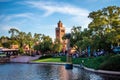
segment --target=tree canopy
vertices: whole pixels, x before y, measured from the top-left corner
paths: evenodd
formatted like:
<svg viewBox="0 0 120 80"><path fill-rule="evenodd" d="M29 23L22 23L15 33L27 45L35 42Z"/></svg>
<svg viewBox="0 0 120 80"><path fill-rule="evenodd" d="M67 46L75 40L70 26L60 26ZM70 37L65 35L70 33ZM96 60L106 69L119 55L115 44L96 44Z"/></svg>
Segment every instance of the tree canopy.
<svg viewBox="0 0 120 80"><path fill-rule="evenodd" d="M108 52L112 51L111 50L111 46L120 46L120 7L114 6L108 6L107 8L103 8L103 9L91 12L88 17L89 18L92 20L89 24L88 27L88 29L83 29L85 30L81 31L81 27L77 27L73 26L73 28L71 30L71 36L70 40L71 46L75 48L78 52L82 52L80 51L83 50L87 49L88 46L91 46L91 50L93 51L99 49L103 49Z"/></svg>

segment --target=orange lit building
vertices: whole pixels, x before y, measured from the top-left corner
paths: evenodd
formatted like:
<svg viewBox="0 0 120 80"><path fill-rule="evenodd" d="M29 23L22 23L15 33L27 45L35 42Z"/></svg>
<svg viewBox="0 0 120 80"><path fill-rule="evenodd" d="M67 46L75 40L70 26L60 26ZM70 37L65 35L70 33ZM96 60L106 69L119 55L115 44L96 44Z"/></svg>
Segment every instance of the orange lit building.
<svg viewBox="0 0 120 80"><path fill-rule="evenodd" d="M18 49L19 47L19 45L15 44L17 45L11 45L10 48L13 49Z"/></svg>
<svg viewBox="0 0 120 80"><path fill-rule="evenodd" d="M62 40L62 38L65 34L65 27L63 27L63 25L61 21L59 21L57 25L56 32L56 39L58 39L63 45L63 51L67 50L66 49L66 40Z"/></svg>

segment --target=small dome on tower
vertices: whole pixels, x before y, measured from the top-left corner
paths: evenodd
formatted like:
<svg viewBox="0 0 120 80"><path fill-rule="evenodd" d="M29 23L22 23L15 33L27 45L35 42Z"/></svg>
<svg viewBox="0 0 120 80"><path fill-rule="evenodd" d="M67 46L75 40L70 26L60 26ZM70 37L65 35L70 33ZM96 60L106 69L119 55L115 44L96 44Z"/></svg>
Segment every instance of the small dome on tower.
<svg viewBox="0 0 120 80"><path fill-rule="evenodd" d="M60 19L59 22L60 23L62 23Z"/></svg>
<svg viewBox="0 0 120 80"><path fill-rule="evenodd" d="M58 27L63 27L63 25L61 21L62 20L59 20L58 25Z"/></svg>

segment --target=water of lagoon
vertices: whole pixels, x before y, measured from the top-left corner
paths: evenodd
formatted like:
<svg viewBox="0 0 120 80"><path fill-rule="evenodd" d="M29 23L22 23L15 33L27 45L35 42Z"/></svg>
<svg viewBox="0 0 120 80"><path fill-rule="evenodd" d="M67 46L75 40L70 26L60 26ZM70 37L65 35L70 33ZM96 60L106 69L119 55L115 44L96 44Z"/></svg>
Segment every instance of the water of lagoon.
<svg viewBox="0 0 120 80"><path fill-rule="evenodd" d="M118 77L110 75L97 74L90 72L84 70L79 68L75 67L71 70L66 70L64 66L65 65L58 65L42 64L26 64L11 63L7 64L0 64L0 80L120 80L120 77L116 76Z"/></svg>

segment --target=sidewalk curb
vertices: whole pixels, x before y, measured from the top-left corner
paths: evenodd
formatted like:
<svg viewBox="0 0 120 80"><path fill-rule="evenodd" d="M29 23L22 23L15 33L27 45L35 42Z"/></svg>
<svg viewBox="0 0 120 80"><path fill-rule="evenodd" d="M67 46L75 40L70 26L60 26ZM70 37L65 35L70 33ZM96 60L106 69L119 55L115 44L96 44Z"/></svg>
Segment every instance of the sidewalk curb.
<svg viewBox="0 0 120 80"><path fill-rule="evenodd" d="M78 67L85 70L93 72L102 74L115 75L119 75L120 77L120 72L116 71L112 71L102 70L97 70L83 66L82 64L82 66L77 64L74 64L75 67Z"/></svg>
<svg viewBox="0 0 120 80"><path fill-rule="evenodd" d="M120 72L116 71L112 71L102 70L97 70L85 67L82 68L85 69L85 70L97 73L104 74L116 75L120 75Z"/></svg>

